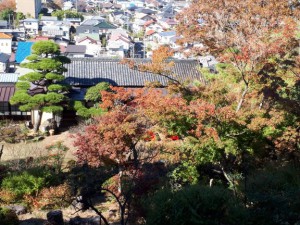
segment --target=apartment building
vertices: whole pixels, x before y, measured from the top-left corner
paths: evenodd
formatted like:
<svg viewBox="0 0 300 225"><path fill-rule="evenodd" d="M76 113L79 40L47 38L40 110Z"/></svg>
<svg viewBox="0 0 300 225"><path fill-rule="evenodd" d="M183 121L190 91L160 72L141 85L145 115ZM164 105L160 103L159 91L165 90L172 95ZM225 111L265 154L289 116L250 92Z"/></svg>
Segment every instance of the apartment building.
<svg viewBox="0 0 300 225"><path fill-rule="evenodd" d="M25 15L29 15L34 18L38 18L38 15L41 9L42 4L42 0L16 0L16 10L17 12L21 12Z"/></svg>

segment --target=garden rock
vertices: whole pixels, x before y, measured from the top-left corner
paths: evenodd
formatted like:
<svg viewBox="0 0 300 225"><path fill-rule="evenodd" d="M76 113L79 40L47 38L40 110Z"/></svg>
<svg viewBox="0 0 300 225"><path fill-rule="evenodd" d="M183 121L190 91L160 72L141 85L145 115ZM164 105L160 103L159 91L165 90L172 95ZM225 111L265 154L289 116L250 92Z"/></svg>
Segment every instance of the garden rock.
<svg viewBox="0 0 300 225"><path fill-rule="evenodd" d="M63 216L62 211L60 210L54 210L56 211L51 211L47 213L47 218L48 222L52 225L64 225Z"/></svg>
<svg viewBox="0 0 300 225"><path fill-rule="evenodd" d="M100 223L100 218L99 216L95 217L87 218L82 218L78 216L74 218L70 218L69 225L99 225Z"/></svg>
<svg viewBox="0 0 300 225"><path fill-rule="evenodd" d="M12 210L18 215L21 215L27 213L27 208L25 206L21 205L12 205L5 207Z"/></svg>

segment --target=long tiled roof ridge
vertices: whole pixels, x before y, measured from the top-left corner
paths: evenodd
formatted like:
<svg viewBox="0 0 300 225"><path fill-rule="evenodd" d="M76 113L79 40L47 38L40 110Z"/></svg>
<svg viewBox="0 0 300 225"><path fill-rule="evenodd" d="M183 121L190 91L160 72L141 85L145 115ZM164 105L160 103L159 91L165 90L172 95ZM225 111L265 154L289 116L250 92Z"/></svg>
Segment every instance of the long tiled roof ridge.
<svg viewBox="0 0 300 225"><path fill-rule="evenodd" d="M71 61L97 61L114 62L121 62L122 60L123 59L111 58L97 58L81 57L77 57L75 58L71 58ZM169 62L172 61L176 62L193 63L198 62L198 60L194 59L172 59L172 58L165 61ZM126 58L129 60L133 60L139 62L149 62L152 60L148 58L147 59L135 58Z"/></svg>
<svg viewBox="0 0 300 225"><path fill-rule="evenodd" d="M71 63L66 65L68 71L63 74L66 78L65 82L71 85L86 86L91 86L104 81L108 82L115 86L140 87L144 86L146 82L152 82L159 81L163 86L167 86L168 82L172 80L173 78L183 80L197 79L204 82L204 78L198 70L199 62L195 60L174 60L174 66L170 68L170 74L164 75L156 74L149 71L141 71L137 69L132 69L127 65L120 63L120 59L96 58L72 58ZM135 59L137 64L145 63L151 61L148 59Z"/></svg>

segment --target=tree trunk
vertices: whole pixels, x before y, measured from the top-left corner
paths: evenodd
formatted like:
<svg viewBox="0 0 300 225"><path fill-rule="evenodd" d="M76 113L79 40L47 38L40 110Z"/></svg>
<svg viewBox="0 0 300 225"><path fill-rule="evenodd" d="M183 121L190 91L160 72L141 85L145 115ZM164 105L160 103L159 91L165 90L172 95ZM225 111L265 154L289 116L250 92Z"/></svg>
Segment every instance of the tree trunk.
<svg viewBox="0 0 300 225"><path fill-rule="evenodd" d="M0 161L3 153L4 145L1 145L0 152Z"/></svg>
<svg viewBox="0 0 300 225"><path fill-rule="evenodd" d="M34 131L35 133L38 132L41 122L43 113L41 110L38 110L38 112L36 120L34 126Z"/></svg>
<svg viewBox="0 0 300 225"><path fill-rule="evenodd" d="M240 110L243 103L246 95L248 91L248 86L247 84L243 92L237 107L236 109L236 113L237 112Z"/></svg>

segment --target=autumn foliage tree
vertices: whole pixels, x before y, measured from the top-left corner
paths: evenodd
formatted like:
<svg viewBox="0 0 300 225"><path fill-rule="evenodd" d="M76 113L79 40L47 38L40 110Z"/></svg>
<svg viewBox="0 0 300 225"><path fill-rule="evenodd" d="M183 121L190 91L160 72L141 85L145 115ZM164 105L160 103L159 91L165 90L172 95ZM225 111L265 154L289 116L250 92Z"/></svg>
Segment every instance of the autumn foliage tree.
<svg viewBox="0 0 300 225"><path fill-rule="evenodd" d="M162 161L169 168L168 180L172 190L177 190L186 185L199 183L212 186L216 183L221 184L230 189L235 197L240 199L248 209L255 211L264 200L260 199L256 205L252 205L248 191L248 174L259 173L268 166L282 167L290 162L299 166L300 152L300 128L299 55L297 18L299 9L298 1L240 1L234 0L218 1L196 0L178 16L179 23L178 32L183 36L182 43L197 46L192 51L196 54L215 54L221 62L216 66L218 73L214 74L204 68L201 71L207 82L194 81L187 83L175 82L168 86L168 93L156 89L148 88L137 91L116 88L111 92L102 92L102 101L101 106L107 109L108 113L98 118L91 134L86 133L77 140L85 143L78 145L77 155L80 160L95 165L105 163L105 159L115 163L124 163L122 167L136 162L133 150L140 149L140 156L149 156L149 151L155 154L151 162ZM155 67L155 63L167 62L165 56L168 51L163 51L161 57L153 57L151 69ZM139 66L133 62L131 66L136 69ZM111 126L105 121L110 121L117 126ZM121 132L115 129L119 125ZM135 165L142 165L141 160ZM96 146L94 148L84 146Z"/></svg>
<svg viewBox="0 0 300 225"><path fill-rule="evenodd" d="M132 69L137 69L141 71L145 71L162 75L172 75L172 67L174 66L174 62L170 59L174 54L173 50L168 46L164 45L160 46L160 47L153 51L153 53L152 57L150 61L142 62L136 61L129 59L124 59L120 62L127 65Z"/></svg>
<svg viewBox="0 0 300 225"><path fill-rule="evenodd" d="M2 0L4 1L0 1L0 11L3 11L8 9L15 10L16 6L16 4L15 0Z"/></svg>
<svg viewBox="0 0 300 225"><path fill-rule="evenodd" d="M240 1L236 0L216 1L198 0L193 2L191 6L186 9L178 16L179 24L177 31L183 36L182 43L199 43L204 44L202 48L196 47L193 49L195 54L205 54L210 53L216 55L222 62L226 62L232 64L239 75L242 84L238 104L235 109L239 111L247 94L257 83L256 78L267 68L270 70L277 70L286 58L293 56L293 51L298 45L296 36L297 28L297 18L299 14L299 6L297 1L276 0L260 1Z"/></svg>

